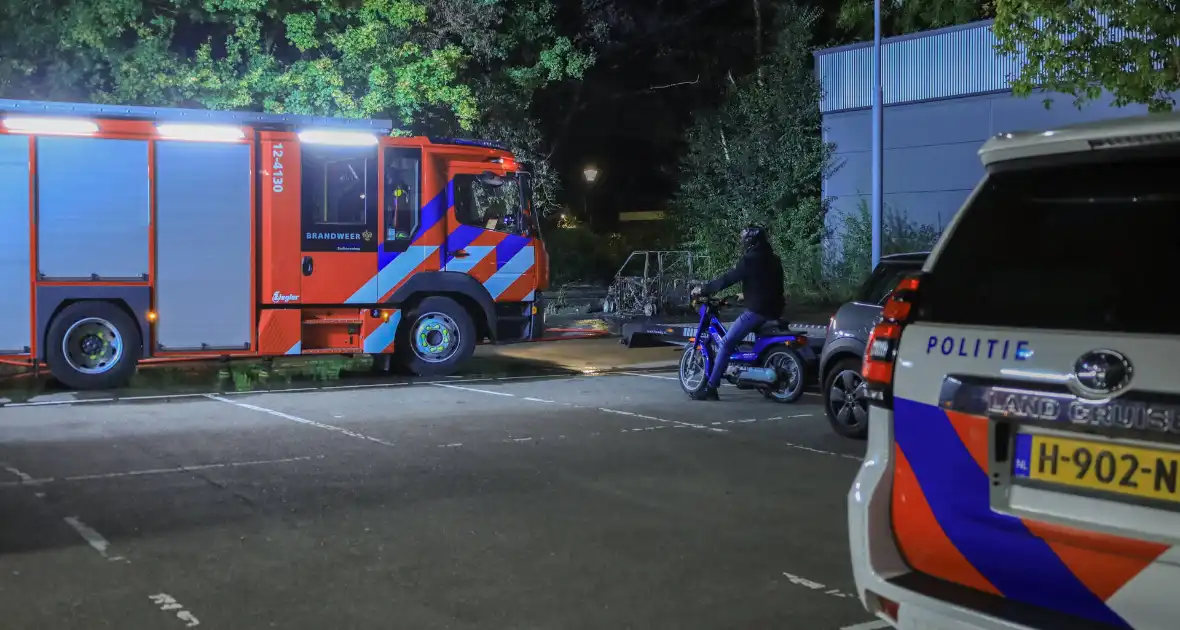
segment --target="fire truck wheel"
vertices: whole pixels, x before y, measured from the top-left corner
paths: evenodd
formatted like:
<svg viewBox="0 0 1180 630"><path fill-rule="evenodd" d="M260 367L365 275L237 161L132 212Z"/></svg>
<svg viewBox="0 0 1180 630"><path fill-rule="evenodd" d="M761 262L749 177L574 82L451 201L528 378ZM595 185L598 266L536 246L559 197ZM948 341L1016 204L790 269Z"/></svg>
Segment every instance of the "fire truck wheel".
<svg viewBox="0 0 1180 630"><path fill-rule="evenodd" d="M398 330L397 354L408 371L417 376L445 376L453 374L461 364L473 354L476 342L476 329L471 317L465 309L453 299L439 296L426 297L408 312Z"/></svg>
<svg viewBox="0 0 1180 630"><path fill-rule="evenodd" d="M47 336L46 360L53 375L66 386L78 390L111 389L125 386L134 374L142 343L140 331L134 320L122 309L107 301L82 301L69 305L53 318Z"/></svg>

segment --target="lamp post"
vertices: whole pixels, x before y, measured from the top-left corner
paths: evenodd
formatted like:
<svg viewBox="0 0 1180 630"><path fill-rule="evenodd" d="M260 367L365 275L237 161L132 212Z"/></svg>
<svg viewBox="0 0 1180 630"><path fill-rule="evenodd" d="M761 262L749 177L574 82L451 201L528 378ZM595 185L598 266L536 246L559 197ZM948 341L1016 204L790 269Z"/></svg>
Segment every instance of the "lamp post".
<svg viewBox="0 0 1180 630"><path fill-rule="evenodd" d="M588 211L588 199L590 188L594 185L600 174L599 168L591 164L584 167L583 174L586 185L583 191L583 211L588 225L592 226L593 223Z"/></svg>
<svg viewBox="0 0 1180 630"><path fill-rule="evenodd" d="M883 114L882 59L882 0L874 0L874 28L872 90L872 146L871 165L872 171L871 230L872 272L879 263L882 253L883 175Z"/></svg>

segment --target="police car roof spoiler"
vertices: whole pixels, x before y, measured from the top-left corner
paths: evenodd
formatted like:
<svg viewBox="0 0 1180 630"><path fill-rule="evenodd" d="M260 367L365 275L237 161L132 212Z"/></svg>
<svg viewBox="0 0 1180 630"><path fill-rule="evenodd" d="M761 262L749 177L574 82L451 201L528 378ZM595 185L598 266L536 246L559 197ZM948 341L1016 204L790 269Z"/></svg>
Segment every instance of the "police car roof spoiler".
<svg viewBox="0 0 1180 630"><path fill-rule="evenodd" d="M1000 133L986 141L978 153L985 168L1003 161L1101 150L1161 144L1180 144L1180 111L1089 123L1041 131L1014 132Z"/></svg>

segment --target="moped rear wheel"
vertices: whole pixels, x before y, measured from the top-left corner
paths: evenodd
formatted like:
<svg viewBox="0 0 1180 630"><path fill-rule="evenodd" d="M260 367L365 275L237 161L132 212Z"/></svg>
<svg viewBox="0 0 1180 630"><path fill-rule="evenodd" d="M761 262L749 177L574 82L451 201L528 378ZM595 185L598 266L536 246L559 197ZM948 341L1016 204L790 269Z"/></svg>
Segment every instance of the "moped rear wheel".
<svg viewBox="0 0 1180 630"><path fill-rule="evenodd" d="M763 365L773 369L779 374L779 380L772 386L759 388L765 397L780 403L791 403L796 401L803 395L806 378L804 362L797 352L786 346L774 346L768 350L763 359Z"/></svg>
<svg viewBox="0 0 1180 630"><path fill-rule="evenodd" d="M679 364L679 380L682 388L687 394L692 395L707 388L708 377L704 352L696 343L686 345Z"/></svg>

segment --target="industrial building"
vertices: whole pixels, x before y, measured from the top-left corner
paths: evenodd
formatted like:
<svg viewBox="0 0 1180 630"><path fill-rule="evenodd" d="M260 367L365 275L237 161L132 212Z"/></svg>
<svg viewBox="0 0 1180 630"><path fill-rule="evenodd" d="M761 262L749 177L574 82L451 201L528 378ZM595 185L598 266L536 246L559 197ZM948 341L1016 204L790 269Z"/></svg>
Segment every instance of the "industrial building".
<svg viewBox="0 0 1180 630"><path fill-rule="evenodd" d="M1018 72L1022 59L996 54L991 20L883 39L884 144L883 163L885 213L903 213L908 220L942 229L948 223L983 174L977 151L985 140L996 133L1059 126L1146 113L1146 106L1112 107L1109 95L1077 108L1069 95L1034 94L1025 99L1011 94L1009 78ZM836 229L842 214L856 211L859 202L869 203L871 195L871 168L872 42L863 42L815 52L817 76L823 92L820 104L824 138L835 146L835 170L824 180L823 193L834 205L827 224ZM1046 110L1045 97L1054 101Z"/></svg>

